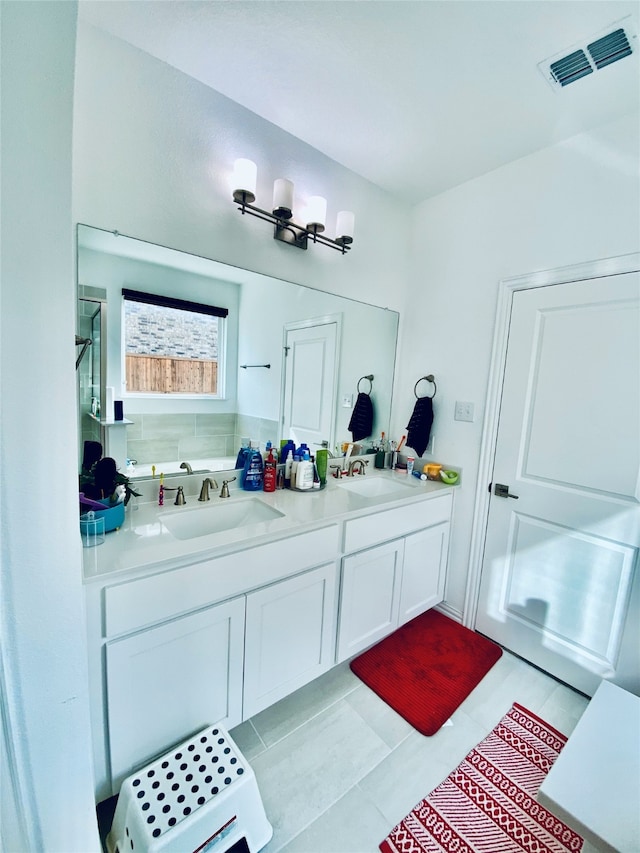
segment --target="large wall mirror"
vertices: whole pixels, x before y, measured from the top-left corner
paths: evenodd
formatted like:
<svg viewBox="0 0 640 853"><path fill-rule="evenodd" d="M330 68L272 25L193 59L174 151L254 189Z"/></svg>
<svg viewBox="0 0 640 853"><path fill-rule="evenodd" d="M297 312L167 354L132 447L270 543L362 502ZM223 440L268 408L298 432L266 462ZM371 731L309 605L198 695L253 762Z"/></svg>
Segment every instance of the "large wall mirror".
<svg viewBox="0 0 640 853"><path fill-rule="evenodd" d="M290 437L313 448L326 441L330 448L353 438L348 426L359 393L369 394L374 409L371 435L358 441L364 450L389 427L399 314L392 311L85 225L77 225L78 320L76 341L92 341L77 371L81 449L86 439L100 440L123 472L128 460L136 460L127 472L131 477L150 476L152 466L166 474L179 471L182 461L201 471L232 468L243 439L277 443ZM216 338L214 347L195 357L187 345L198 333L181 326L166 334L145 316L134 334L125 315L123 291L151 295L170 305L174 299L198 306L214 306L227 312L217 332L205 334ZM172 373L173 385L150 385L143 391L132 391L130 343L136 335L152 342L151 353L137 359L140 371ZM184 376L202 374L204 361L219 357L219 372L214 387L202 387ZM113 400L123 401L123 421L114 421Z"/></svg>

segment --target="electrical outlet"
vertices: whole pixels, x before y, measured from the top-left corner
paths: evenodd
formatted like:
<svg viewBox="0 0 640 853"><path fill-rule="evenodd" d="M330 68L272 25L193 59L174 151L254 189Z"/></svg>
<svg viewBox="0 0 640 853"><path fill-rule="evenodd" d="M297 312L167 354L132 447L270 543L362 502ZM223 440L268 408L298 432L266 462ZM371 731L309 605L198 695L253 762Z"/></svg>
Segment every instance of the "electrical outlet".
<svg viewBox="0 0 640 853"><path fill-rule="evenodd" d="M471 402L456 401L455 406L454 419L459 421L472 422L474 421L474 404Z"/></svg>
<svg viewBox="0 0 640 853"><path fill-rule="evenodd" d="M349 394L342 396L342 407L347 408L352 408L353 402L353 395Z"/></svg>

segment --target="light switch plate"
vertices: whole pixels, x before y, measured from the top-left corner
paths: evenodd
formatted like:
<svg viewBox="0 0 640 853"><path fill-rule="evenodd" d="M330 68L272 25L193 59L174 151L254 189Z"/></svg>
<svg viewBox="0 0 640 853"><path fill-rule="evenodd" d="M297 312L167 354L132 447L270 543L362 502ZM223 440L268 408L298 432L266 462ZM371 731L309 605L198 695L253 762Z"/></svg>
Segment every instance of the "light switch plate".
<svg viewBox="0 0 640 853"><path fill-rule="evenodd" d="M456 401L455 406L454 419L459 421L472 422L474 421L474 405L472 402Z"/></svg>

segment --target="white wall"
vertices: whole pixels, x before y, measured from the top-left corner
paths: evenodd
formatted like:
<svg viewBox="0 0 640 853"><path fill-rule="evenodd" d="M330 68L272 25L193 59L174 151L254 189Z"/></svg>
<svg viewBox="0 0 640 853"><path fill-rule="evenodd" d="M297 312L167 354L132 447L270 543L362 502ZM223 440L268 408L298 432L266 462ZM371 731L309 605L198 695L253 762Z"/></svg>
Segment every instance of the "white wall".
<svg viewBox="0 0 640 853"><path fill-rule="evenodd" d="M0 702L2 706L1 847L8 851L90 851L99 849L93 799L86 649L83 612L77 494L74 350L75 304L71 210L71 142L76 3L72 2L1 3L2 169L0 360L1 371L0 417L1 629Z"/></svg>
<svg viewBox="0 0 640 853"><path fill-rule="evenodd" d="M382 192L294 138L190 78L114 38L82 25L79 30L74 161L74 216L79 221L161 243L249 269L400 310L400 349L397 365L391 436L398 439L405 431L414 403L413 388L418 377L434 372L437 384L434 458L463 468L463 483L458 492L448 602L453 612L462 613L483 414L499 280L504 277L633 251L638 249L638 114L544 150L466 184L407 211ZM348 257L318 247L301 252L272 240L268 225L233 214L227 182L233 159L244 154L259 163L258 199L269 205L272 178L287 174L301 190L326 194L339 207L352 207L356 213L356 242ZM453 422L455 399L475 402L475 423ZM412 244L406 248L403 233L411 228Z"/></svg>
<svg viewBox="0 0 640 853"><path fill-rule="evenodd" d="M78 30L74 151L74 215L77 221L158 243L280 278L397 309L401 301L409 239L408 212L390 196L303 143L193 79L125 43L83 24ZM327 234L332 237L336 211L351 208L357 217L354 247L347 255L317 246L304 251L274 241L271 225L235 211L229 181L235 157L248 156L258 164L257 205L270 208L275 177L289 177L296 185L295 215L298 197L319 194L328 197Z"/></svg>
<svg viewBox="0 0 640 853"><path fill-rule="evenodd" d="M451 568L447 602L459 614L463 606L483 419L499 281L507 277L640 250L640 150L638 114L583 134L515 162L421 204L415 211L411 274L402 319L402 330L399 360L403 370L395 391L393 421L396 433L400 435L414 405L413 386L418 376L433 372L437 383L435 435L435 458L464 468L457 499L450 562ZM475 423L456 422L453 418L455 400L475 403ZM606 455L606 448L593 448L598 457Z"/></svg>

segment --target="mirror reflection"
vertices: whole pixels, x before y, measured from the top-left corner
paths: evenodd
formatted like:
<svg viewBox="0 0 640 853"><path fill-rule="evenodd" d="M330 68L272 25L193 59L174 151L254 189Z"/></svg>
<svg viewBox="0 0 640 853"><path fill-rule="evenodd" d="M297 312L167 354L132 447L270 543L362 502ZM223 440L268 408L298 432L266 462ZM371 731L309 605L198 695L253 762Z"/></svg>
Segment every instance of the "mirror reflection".
<svg viewBox="0 0 640 853"><path fill-rule="evenodd" d="M196 472L233 468L239 448L250 438L264 448L268 440L278 447L282 439L308 443L312 451L324 443L331 449L355 438L353 414L360 393L370 396L369 419L357 434L359 447L366 450L389 426L398 323L398 313L85 225L78 225L78 336L92 341L78 369L81 454L85 439L101 441L105 450L130 477L151 476L153 465L158 473L185 473L184 462ZM198 312L217 309L215 330L199 325ZM152 315L157 303L178 307L175 316ZM135 310L125 311L131 297L136 301ZM214 370L215 382L205 380Z"/></svg>

